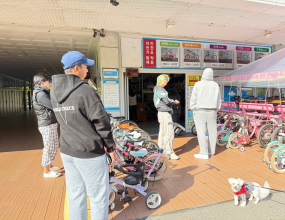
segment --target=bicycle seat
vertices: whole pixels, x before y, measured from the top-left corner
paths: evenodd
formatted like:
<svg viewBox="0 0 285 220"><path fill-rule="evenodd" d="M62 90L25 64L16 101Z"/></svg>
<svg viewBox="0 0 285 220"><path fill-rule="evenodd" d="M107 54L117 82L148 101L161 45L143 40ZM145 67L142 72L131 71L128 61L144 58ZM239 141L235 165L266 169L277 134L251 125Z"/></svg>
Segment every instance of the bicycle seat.
<svg viewBox="0 0 285 220"><path fill-rule="evenodd" d="M131 131L132 131L136 128L132 125L130 125L126 123L127 124L122 124L119 126L123 129L127 129Z"/></svg>
<svg viewBox="0 0 285 220"><path fill-rule="evenodd" d="M130 155L134 156L135 157L143 157L148 153L147 149L143 149L145 148L141 149L137 151L130 151Z"/></svg>
<svg viewBox="0 0 285 220"><path fill-rule="evenodd" d="M241 128L246 129L250 128L248 127L250 126L241 126Z"/></svg>

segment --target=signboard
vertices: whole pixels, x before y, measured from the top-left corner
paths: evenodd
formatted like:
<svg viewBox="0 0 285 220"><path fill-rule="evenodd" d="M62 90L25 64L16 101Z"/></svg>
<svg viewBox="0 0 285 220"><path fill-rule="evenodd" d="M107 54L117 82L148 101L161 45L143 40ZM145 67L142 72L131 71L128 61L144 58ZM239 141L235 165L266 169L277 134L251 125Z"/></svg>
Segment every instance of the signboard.
<svg viewBox="0 0 285 220"><path fill-rule="evenodd" d="M104 108L106 111L111 110L120 110L119 99L119 81L117 80L103 80L103 102Z"/></svg>
<svg viewBox="0 0 285 220"><path fill-rule="evenodd" d="M267 48L254 48L255 56L255 60L261 59L262 58L268 55L269 55L269 49Z"/></svg>
<svg viewBox="0 0 285 220"><path fill-rule="evenodd" d="M103 69L103 78L106 79L118 79L119 75L118 77L118 69Z"/></svg>
<svg viewBox="0 0 285 220"><path fill-rule="evenodd" d="M144 68L155 68L156 66L156 40L154 39L144 39Z"/></svg>
<svg viewBox="0 0 285 220"><path fill-rule="evenodd" d="M138 69L136 69L126 68L126 77L132 78L133 77L138 77Z"/></svg>
<svg viewBox="0 0 285 220"><path fill-rule="evenodd" d="M161 50L161 66L163 67L167 67L171 68L175 67L179 67L179 51L180 43L176 42L170 42L162 41L160 42Z"/></svg>
<svg viewBox="0 0 285 220"><path fill-rule="evenodd" d="M188 76L188 86L194 86L196 82L198 82L200 78L199 76Z"/></svg>
<svg viewBox="0 0 285 220"><path fill-rule="evenodd" d="M200 65L201 59L200 61L201 55L201 44L189 43L182 43L182 45L184 49L183 51L184 53L183 67L190 68L195 68L200 67Z"/></svg>

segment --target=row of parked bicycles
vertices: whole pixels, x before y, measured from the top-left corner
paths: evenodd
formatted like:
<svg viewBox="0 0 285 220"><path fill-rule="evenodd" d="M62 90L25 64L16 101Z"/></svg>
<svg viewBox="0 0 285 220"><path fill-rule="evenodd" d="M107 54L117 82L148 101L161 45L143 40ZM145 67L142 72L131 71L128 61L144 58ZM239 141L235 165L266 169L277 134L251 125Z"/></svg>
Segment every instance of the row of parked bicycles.
<svg viewBox="0 0 285 220"><path fill-rule="evenodd" d="M135 122L125 119L125 117L114 117L109 114L111 121L112 133L115 143L114 149L116 161L115 166L110 168L110 181L109 179L110 188L109 205L112 210L115 206L114 201L116 197L116 194L122 195L120 201L125 203L130 201L133 199L128 195L128 189L134 189L145 197L145 203L148 208L153 209L157 208L161 203L161 197L159 193L155 191L145 192L149 186L149 181L155 182L164 178L167 174L169 170L168 156L163 154L165 147L171 136L169 138L164 146L159 146L156 142L152 141L148 133L141 129L139 127ZM175 132L178 134L181 130L185 131L185 128L176 123L173 123L173 130L171 135ZM127 175L125 175L121 181L121 179L115 178L115 170ZM114 184L115 183L124 187L118 190Z"/></svg>
<svg viewBox="0 0 285 220"><path fill-rule="evenodd" d="M235 103L237 102L222 102L222 108L218 113L217 120L218 118L218 124L217 145L232 149L238 149L242 151L246 150L244 146L250 144L252 138L256 138L261 148L265 148L264 157L262 158L263 162L267 163L269 168L274 170L277 173L285 173L285 114L285 105L273 106L275 105L267 103L249 102Z"/></svg>

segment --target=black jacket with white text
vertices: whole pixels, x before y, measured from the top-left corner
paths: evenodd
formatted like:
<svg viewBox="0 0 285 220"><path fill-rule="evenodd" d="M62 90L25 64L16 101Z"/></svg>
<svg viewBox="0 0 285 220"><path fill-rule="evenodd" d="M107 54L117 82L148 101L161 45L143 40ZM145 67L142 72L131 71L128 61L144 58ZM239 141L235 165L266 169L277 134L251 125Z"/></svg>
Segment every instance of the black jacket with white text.
<svg viewBox="0 0 285 220"><path fill-rule="evenodd" d="M54 113L60 126L60 141L61 153L78 158L92 158L105 154L104 147L105 146L108 152L113 152L114 141L112 136L110 120L97 93L93 88L86 84L76 75L69 74L67 75L56 75L52 76L52 88L50 94Z"/></svg>

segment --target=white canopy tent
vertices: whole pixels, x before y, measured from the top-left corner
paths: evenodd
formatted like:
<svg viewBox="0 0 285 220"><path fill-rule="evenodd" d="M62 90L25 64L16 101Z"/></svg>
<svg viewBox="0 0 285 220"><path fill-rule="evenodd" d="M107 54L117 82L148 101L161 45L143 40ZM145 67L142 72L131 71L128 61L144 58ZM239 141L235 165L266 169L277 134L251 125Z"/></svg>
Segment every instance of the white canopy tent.
<svg viewBox="0 0 285 220"><path fill-rule="evenodd" d="M220 85L230 86L249 87L277 88L285 88L285 48L274 53L253 62L241 68L235 70L219 77L214 80Z"/></svg>

